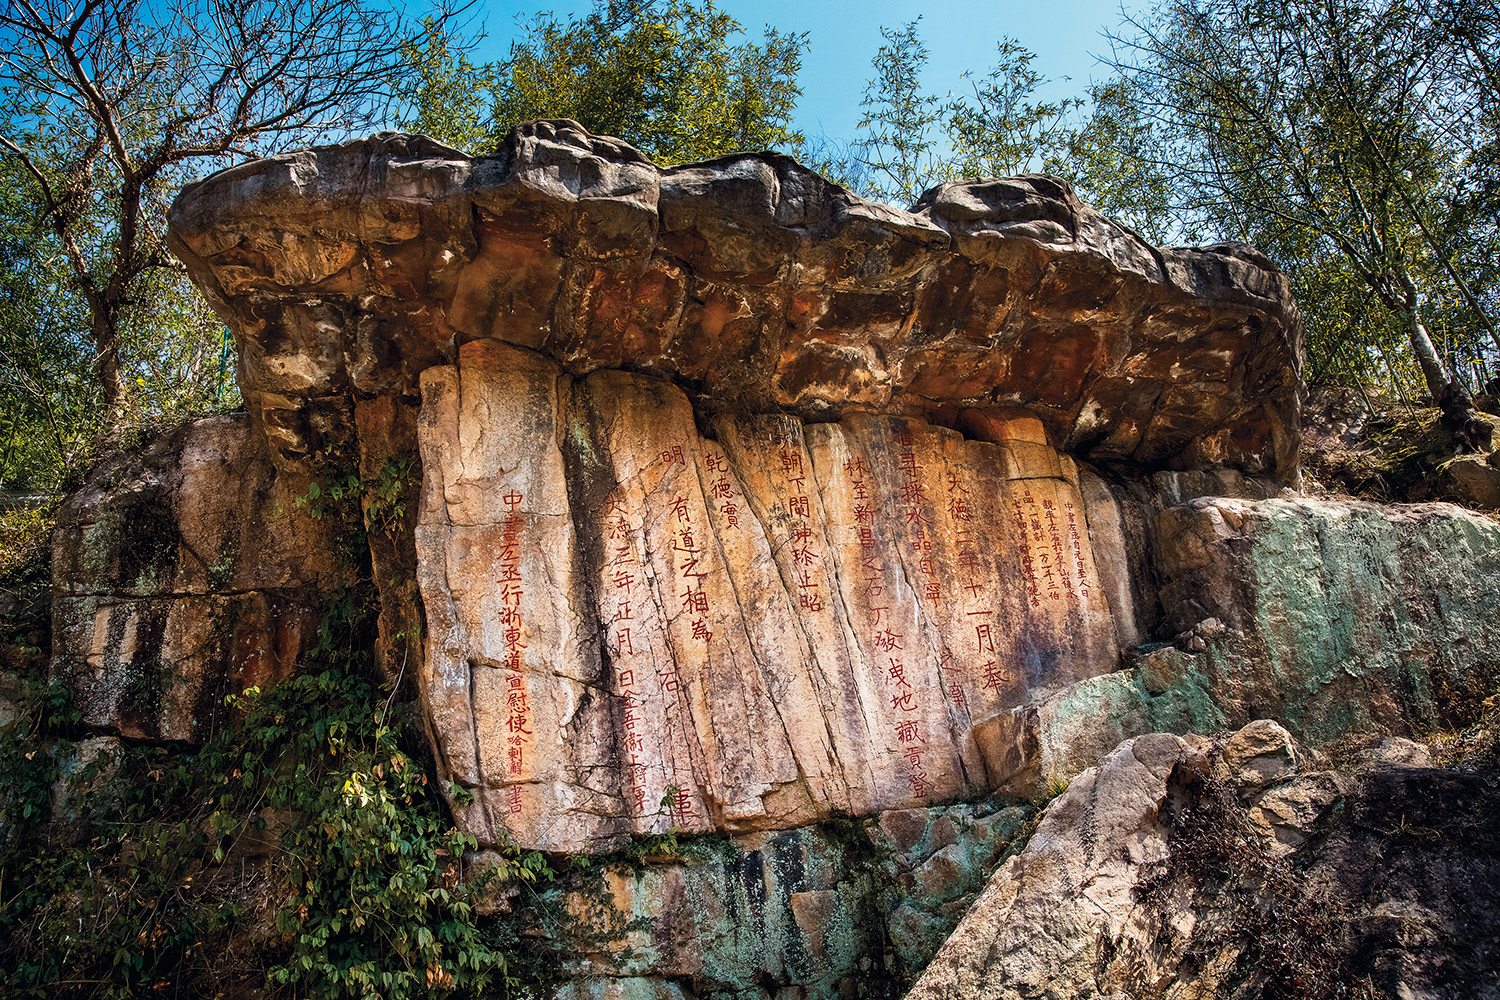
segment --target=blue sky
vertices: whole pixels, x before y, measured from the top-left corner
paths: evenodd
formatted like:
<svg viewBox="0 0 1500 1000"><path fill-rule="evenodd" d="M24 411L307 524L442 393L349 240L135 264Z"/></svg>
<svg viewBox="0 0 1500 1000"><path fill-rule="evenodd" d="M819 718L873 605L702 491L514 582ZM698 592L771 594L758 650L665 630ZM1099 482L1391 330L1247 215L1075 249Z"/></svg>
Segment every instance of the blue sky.
<svg viewBox="0 0 1500 1000"><path fill-rule="evenodd" d="M997 39L1008 34L1038 55L1033 65L1045 78L1071 77L1044 92L1049 99L1081 92L1090 81L1111 75L1094 58L1109 49L1100 31L1120 23L1120 0L1048 0L1026 3L981 2L958 0L937 4L895 0L820 2L809 0L726 0L718 5L745 25L749 35L758 37L765 23L785 30L811 33L800 80L803 92L796 124L811 137L821 133L836 139L852 138L871 59L881 44L880 26L897 27L921 14L921 33L932 53L923 82L936 93L959 88L964 69L982 73L993 65ZM486 0L476 9L490 35L475 55L484 62L505 56L518 14L527 20L539 9L550 9L561 19L593 9L589 0L547 4L515 0Z"/></svg>

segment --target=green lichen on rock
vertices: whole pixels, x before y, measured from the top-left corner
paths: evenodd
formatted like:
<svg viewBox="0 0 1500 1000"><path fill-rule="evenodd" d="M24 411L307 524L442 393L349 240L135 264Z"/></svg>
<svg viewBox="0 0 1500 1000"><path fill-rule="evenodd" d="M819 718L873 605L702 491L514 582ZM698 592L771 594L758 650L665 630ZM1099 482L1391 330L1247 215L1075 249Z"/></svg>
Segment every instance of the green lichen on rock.
<svg viewBox="0 0 1500 1000"><path fill-rule="evenodd" d="M672 850L590 866L545 890L531 908L537 930L555 953L567 985L561 996L677 996L675 982L690 982L695 997L764 997L785 987L806 998L834 998L856 988L860 997L898 997L934 954L1003 855L1025 831L1034 806L989 799L980 803L898 810L863 820L839 818L817 825L778 832L677 843Z"/></svg>
<svg viewBox="0 0 1500 1000"><path fill-rule="evenodd" d="M1273 684L1284 693L1283 718L1294 730L1323 743L1347 731L1390 720L1376 718L1384 700L1395 700L1409 725L1430 726L1472 699L1451 695L1485 687L1500 661L1500 627L1493 581L1500 577L1500 526L1450 509L1417 510L1398 520L1387 511L1361 504L1336 505L1271 500L1250 531L1249 578L1255 627Z"/></svg>

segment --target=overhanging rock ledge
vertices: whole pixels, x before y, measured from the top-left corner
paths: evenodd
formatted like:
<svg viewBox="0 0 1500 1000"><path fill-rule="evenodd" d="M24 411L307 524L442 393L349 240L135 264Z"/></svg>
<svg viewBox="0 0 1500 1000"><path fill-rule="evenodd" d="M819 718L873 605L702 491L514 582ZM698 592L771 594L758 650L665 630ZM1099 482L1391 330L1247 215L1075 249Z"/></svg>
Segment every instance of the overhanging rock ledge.
<svg viewBox="0 0 1500 1000"><path fill-rule="evenodd" d="M1039 175L943 184L906 212L859 199L779 153L744 154L662 170L620 140L591 135L571 121L522 125L496 155L474 159L422 137L389 133L244 164L186 187L173 206L169 243L239 338L246 405L286 460L328 451L348 432L350 395L416 394L421 371L454 361L462 343L489 338L545 353L572 375L619 367L672 379L703 409L785 413L825 421L856 409L917 416L982 437L983 410L1021 406L1040 419L1053 446L1101 465L1182 469L1220 465L1295 481L1302 327L1285 278L1246 246L1158 249L1079 202L1064 181Z"/></svg>

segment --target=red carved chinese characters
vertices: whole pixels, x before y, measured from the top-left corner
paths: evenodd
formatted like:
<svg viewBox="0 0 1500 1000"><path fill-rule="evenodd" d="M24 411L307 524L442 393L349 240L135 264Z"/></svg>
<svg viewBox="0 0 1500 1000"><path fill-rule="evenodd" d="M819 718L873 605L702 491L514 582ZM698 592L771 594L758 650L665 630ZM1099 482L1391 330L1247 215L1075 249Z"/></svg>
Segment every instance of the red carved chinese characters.
<svg viewBox="0 0 1500 1000"><path fill-rule="evenodd" d="M1044 535L1039 539L1043 544L1043 551L1039 552L1038 559L1043 569L1041 582L1051 600L1060 600L1064 592L1073 590L1067 568L1063 559L1064 542L1058 527L1054 501L1045 498L1041 503L1041 517L1045 524Z"/></svg>
<svg viewBox="0 0 1500 1000"><path fill-rule="evenodd" d="M634 591L645 582L640 579L639 562L633 549L625 505L622 496L614 495L609 502L606 519L613 557L605 570L606 584L614 594L615 610L611 623L611 646L617 665L616 678L623 711L624 749L629 761L630 799L637 815L645 815L649 791L646 783L648 762L642 712L645 702L634 668L626 665L627 659L635 655L633 630L635 626L637 604L643 611L649 604L649 598L638 600Z"/></svg>
<svg viewBox="0 0 1500 1000"><path fill-rule="evenodd" d="M733 485L729 477L729 467L727 459L723 454L708 450L704 456L704 467L711 477L708 486L707 500L711 503L719 503L718 510L729 528L738 529L740 509L737 496L733 490Z"/></svg>
<svg viewBox="0 0 1500 1000"><path fill-rule="evenodd" d="M933 559L927 555L935 546L929 532L932 528L931 517L927 509L926 487L922 482L922 468L918 462L913 445L913 436L909 430L901 430L896 436L899 451L898 466L901 482L899 498L900 515L908 528L925 598L934 602L941 599L942 590Z"/></svg>
<svg viewBox="0 0 1500 1000"><path fill-rule="evenodd" d="M531 730L527 728L530 720L530 707L523 674L515 674L507 678L505 714L505 729L507 745L508 774L519 777L523 773L526 737L531 736Z"/></svg>
<svg viewBox="0 0 1500 1000"><path fill-rule="evenodd" d="M866 590L873 599L884 592L883 564L876 552L877 544L874 529L874 507L869 492L868 478L870 471L861 456L846 460L844 470L854 494L855 527L861 552L861 569ZM872 608L877 626L880 620L880 611L890 608Z"/></svg>
<svg viewBox="0 0 1500 1000"><path fill-rule="evenodd" d="M1035 516L1036 503L1028 484L1023 489L1022 496L1012 501L1012 508L1019 533L1020 553L1026 580L1025 590L1028 602L1033 608L1041 605L1041 590L1037 568L1037 560L1033 555L1032 535L1034 530L1040 541L1040 520Z"/></svg>
<svg viewBox="0 0 1500 1000"><path fill-rule="evenodd" d="M907 764L907 780L912 796L918 799L926 798L929 779L922 758L926 742L921 733L921 723L919 718L904 718L898 715L894 724L894 734L901 747L902 755ZM891 689L891 709L900 713L918 712L920 707L906 672L906 666L903 661L894 657L888 657L887 684Z"/></svg>
<svg viewBox="0 0 1500 1000"><path fill-rule="evenodd" d="M671 546L679 580L683 588L678 597L681 611L690 617L692 638L707 643L712 639L712 632L708 624L710 605L703 583L709 573L705 559L706 540L702 532L695 533L687 496L674 497L670 510L672 520Z"/></svg>
<svg viewBox="0 0 1500 1000"><path fill-rule="evenodd" d="M779 456L788 487L787 508L791 524L792 552L799 610L817 612L825 611L826 603L819 590L821 573L814 574L821 564L816 535L812 525L810 499L807 490L807 474L803 460L801 444L789 431L783 431L779 438Z"/></svg>
<svg viewBox="0 0 1500 1000"><path fill-rule="evenodd" d="M964 485L956 471L950 469L947 479L947 510L954 523L955 544L959 550L957 562L959 589L974 597L984 586L975 575L980 567L979 559L974 550L974 543L971 528L972 515L970 490Z"/></svg>
<svg viewBox="0 0 1500 1000"><path fill-rule="evenodd" d="M1082 540L1078 523L1078 514L1073 503L1065 501L1064 506L1067 524L1067 533L1077 584L1077 595L1086 602L1089 595L1088 577L1085 572L1082 548Z"/></svg>
<svg viewBox="0 0 1500 1000"><path fill-rule="evenodd" d="M522 578L520 544L525 516L519 509L525 495L512 489L500 497L508 509L502 524L499 564L500 607L499 616L502 627L503 667L512 673L507 678L504 731L506 750L506 772L513 777L522 777L525 769L531 710L523 670L526 645L523 613L524 583ZM520 811L519 794L511 796L511 811Z"/></svg>

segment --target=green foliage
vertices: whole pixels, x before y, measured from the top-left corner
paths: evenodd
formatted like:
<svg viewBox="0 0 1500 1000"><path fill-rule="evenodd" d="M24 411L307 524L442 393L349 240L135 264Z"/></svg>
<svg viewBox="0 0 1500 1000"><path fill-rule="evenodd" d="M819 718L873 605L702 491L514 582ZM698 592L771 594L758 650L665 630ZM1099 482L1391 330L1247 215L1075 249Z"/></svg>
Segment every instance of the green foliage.
<svg viewBox="0 0 1500 1000"><path fill-rule="evenodd" d="M1035 55L1012 38L1004 37L997 44L997 64L982 77L976 79L972 73L964 73L972 95L949 99L944 126L952 147L949 171L959 177L1006 176L1034 169L1038 164L1057 160L1075 132L1070 126L1070 115L1086 103L1082 98L1068 98L1053 102L1033 100L1037 90L1049 81L1031 67Z"/></svg>
<svg viewBox="0 0 1500 1000"><path fill-rule="evenodd" d="M572 118L596 134L621 137L665 165L741 151L800 146L804 138L789 124L800 90L796 82L807 37L766 27L762 43L730 41L744 32L741 24L708 1L674 0L659 4L641 0L600 0L591 14L562 23L550 15L540 15L512 47L507 59L497 66L490 140L495 143L519 122L540 118Z"/></svg>
<svg viewBox="0 0 1500 1000"><path fill-rule="evenodd" d="M312 479L305 492L292 501L316 519L332 518L342 526L341 537L345 557L361 565L368 557L367 537L371 533L392 534L398 531L407 511L406 505L409 492L419 478L409 459L391 458L370 479L363 479L354 471L337 473L327 480Z"/></svg>
<svg viewBox="0 0 1500 1000"><path fill-rule="evenodd" d="M308 997L416 997L475 994L506 975L506 961L478 926L460 873L462 857L475 843L452 827L423 767L407 748L405 711L370 676L367 608L351 597L331 606L301 673L266 692L248 689L225 706L240 720L199 749L79 743L78 716L61 686L39 689L28 700L26 722L0 732L4 824L0 829L0 932L9 996L125 997L169 989L185 996L261 987ZM223 961L228 940L248 932L245 901L258 891L276 900L275 936L238 963ZM493 877L528 882L548 875L539 855L512 851ZM54 784L63 777L73 789L67 822L52 824ZM277 843L269 860L247 869L247 842L270 836ZM263 828L278 817L281 837Z"/></svg>
<svg viewBox="0 0 1500 1000"><path fill-rule="evenodd" d="M288 810L300 817L284 839L293 891L277 915L277 927L293 939L289 956L270 971L271 982L295 984L299 993L323 997L405 997L485 986L504 958L490 951L475 928L466 894L457 886L459 857L476 846L472 838L453 829L429 792L427 774L398 744L403 721L386 717L379 690L355 670L363 661L347 609L335 606L309 659L328 665L320 672L305 672L264 696L252 690L235 703L245 714L238 778L226 781L208 826L222 838L214 859L224 858L224 842L243 821L236 806L246 788L262 788L268 808Z"/></svg>
<svg viewBox="0 0 1500 1000"><path fill-rule="evenodd" d="M1178 205L1205 236L1251 241L1292 276L1308 317L1310 373L1320 378L1354 378L1403 390L1413 374L1439 402L1485 379L1500 358L1500 342L1492 317L1497 290L1493 279L1494 215L1465 212L1490 182L1484 154L1493 144L1494 97L1481 82L1493 58L1500 5L1442 0L1433 4L1399 0L1235 4L1222 0L1163 0L1150 17L1130 22L1134 35L1117 40L1116 66L1129 81L1136 113L1158 132L1156 161L1169 173Z"/></svg>
<svg viewBox="0 0 1500 1000"><path fill-rule="evenodd" d="M1168 155L1159 126L1145 114L1138 92L1129 80L1116 78L1089 88L1088 117L1077 129L1060 134L1058 145L1046 158L1045 171L1071 179L1080 198L1113 219L1125 223L1148 240L1161 245L1185 237L1173 211L1173 190L1163 159Z"/></svg>
<svg viewBox="0 0 1500 1000"><path fill-rule="evenodd" d="M402 458L392 458L385 463L375 477L362 483L364 490L364 521L368 531L392 534L397 530L406 513L406 495L417 479L417 474L410 461Z"/></svg>
<svg viewBox="0 0 1500 1000"><path fill-rule="evenodd" d="M1037 91L1050 82L1032 67L1035 55L1011 37L997 41L997 63L981 77L965 71L966 92L940 95L926 91L920 80L930 54L918 31L920 18L898 29L881 28L885 41L871 63L876 74L866 84L858 127L862 135L851 153L857 164L844 172L860 179L859 189L868 196L900 204L913 204L928 187L946 180L983 176L1006 176L1044 167L1054 170L1078 134L1071 119L1085 101L1075 98L1052 102L1037 100Z"/></svg>
<svg viewBox="0 0 1500 1000"><path fill-rule="evenodd" d="M352 525L358 523L356 515L360 508L360 501L364 491L364 485L356 472L347 472L328 481L312 480L304 494L293 499L294 504L305 508L312 517L319 519L331 517Z"/></svg>
<svg viewBox="0 0 1500 1000"><path fill-rule="evenodd" d="M871 63L876 75L867 82L861 105L865 110L856 128L864 133L856 155L869 175L865 192L876 198L909 204L945 174L935 148L934 128L942 121L942 97L925 92L919 78L929 58L929 50L918 34L919 18L898 29L881 28L885 40Z"/></svg>
<svg viewBox="0 0 1500 1000"><path fill-rule="evenodd" d="M744 27L711 1L599 0L590 14L561 21L551 14L539 14L512 44L506 60L477 66L468 59L464 41L446 24L427 21L424 35L404 51L409 68L402 95L409 112L402 125L470 153L492 152L512 128L526 120L570 117L595 134L623 138L665 165L742 151L801 146L805 138L789 124L800 92L796 82L807 37L766 27L761 42L737 41Z"/></svg>
<svg viewBox="0 0 1500 1000"><path fill-rule="evenodd" d="M410 112L400 125L404 130L428 136L459 150L472 153L488 151L496 140L487 124L488 113L498 81L497 68L490 64L476 66L469 60L464 43L450 26L431 17L423 20L423 34L402 51L409 68L402 82L402 97Z"/></svg>
<svg viewBox="0 0 1500 1000"><path fill-rule="evenodd" d="M68 460L95 429L98 392L94 382L87 339L87 308L70 285L62 250L49 231L36 222L37 207L34 195L14 161L0 159L0 488L51 489L61 480Z"/></svg>

